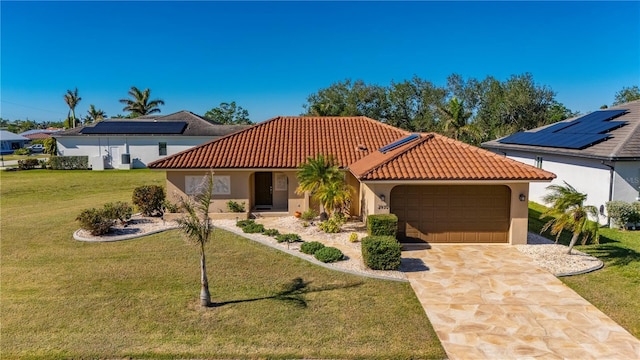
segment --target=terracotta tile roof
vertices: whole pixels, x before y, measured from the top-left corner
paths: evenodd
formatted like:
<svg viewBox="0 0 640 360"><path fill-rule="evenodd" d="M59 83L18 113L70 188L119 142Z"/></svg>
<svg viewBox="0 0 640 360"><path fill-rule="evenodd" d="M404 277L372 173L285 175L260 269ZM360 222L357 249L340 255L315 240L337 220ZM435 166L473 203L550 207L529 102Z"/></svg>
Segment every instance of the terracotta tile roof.
<svg viewBox="0 0 640 360"><path fill-rule="evenodd" d="M554 174L507 158L491 152L433 133L419 134L419 138L384 154L380 151L376 151L348 167L359 180L534 180L547 181L556 178Z"/></svg>
<svg viewBox="0 0 640 360"><path fill-rule="evenodd" d="M377 149L399 138L406 136L407 132L366 117L277 117L238 132L148 164L149 168L160 169L214 168L296 168L308 158L318 154L333 155L340 166L344 167L355 162Z"/></svg>

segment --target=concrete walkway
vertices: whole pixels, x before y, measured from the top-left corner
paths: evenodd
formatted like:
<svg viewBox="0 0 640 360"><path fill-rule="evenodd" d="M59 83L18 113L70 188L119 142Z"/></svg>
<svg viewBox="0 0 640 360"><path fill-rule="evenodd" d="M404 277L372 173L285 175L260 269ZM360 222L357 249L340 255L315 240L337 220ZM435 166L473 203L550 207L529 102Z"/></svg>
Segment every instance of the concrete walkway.
<svg viewBox="0 0 640 360"><path fill-rule="evenodd" d="M531 260L509 245L435 245L429 250L403 251L403 257L408 259L402 267L440 339L450 359L640 359L640 341L548 272L532 264Z"/></svg>

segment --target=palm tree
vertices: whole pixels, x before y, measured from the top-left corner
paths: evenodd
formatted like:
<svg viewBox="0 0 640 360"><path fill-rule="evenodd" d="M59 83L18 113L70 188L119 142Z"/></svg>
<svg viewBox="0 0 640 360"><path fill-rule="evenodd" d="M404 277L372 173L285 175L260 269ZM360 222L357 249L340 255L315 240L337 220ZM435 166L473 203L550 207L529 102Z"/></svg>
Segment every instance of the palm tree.
<svg viewBox="0 0 640 360"><path fill-rule="evenodd" d="M468 124L468 119L471 117L472 113L466 111L464 107L464 102L459 100L454 96L449 102L448 107L438 107L438 111L443 115L443 130L444 134L453 138L456 140L462 140L463 138L473 143L478 141L481 137L481 132L479 128L473 124Z"/></svg>
<svg viewBox="0 0 640 360"><path fill-rule="evenodd" d="M132 99L119 99L120 102L127 105L123 109L123 111L130 111L134 117L136 117L160 112L159 106L165 104L163 100L159 99L150 100L150 89L140 90L136 87L132 86L128 93Z"/></svg>
<svg viewBox="0 0 640 360"><path fill-rule="evenodd" d="M67 90L67 93L63 96L64 100L69 107L70 111L70 116L67 117L71 120L70 123L71 127L75 128L76 126L75 108L82 98L78 94L78 90L77 88L72 92L71 90Z"/></svg>
<svg viewBox="0 0 640 360"><path fill-rule="evenodd" d="M315 193L315 197L322 205L325 209L330 210L331 213L335 213L342 212L345 207L350 201L354 190L353 187L347 184L342 176L334 177L328 182L318 188Z"/></svg>
<svg viewBox="0 0 640 360"><path fill-rule="evenodd" d="M573 233L569 246L568 254L571 254L574 246L579 236L583 233L582 244L585 244L589 237L593 237L595 242L599 244L598 221L598 211L595 206L587 205L583 205L588 195L580 192L564 181L565 186L555 185L551 185L546 188L551 191L542 198L544 202L552 206L540 216L541 219L547 216L552 216L552 219L547 222L543 227L541 233L551 228L551 234L556 236L556 244L562 232L565 228ZM596 221L589 221L589 216L595 217Z"/></svg>
<svg viewBox="0 0 640 360"><path fill-rule="evenodd" d="M87 115L85 118L85 122L88 123L93 123L101 121L105 119L106 118L106 114L103 110L99 109L96 109L94 105L92 104L91 104L88 111L87 110Z"/></svg>
<svg viewBox="0 0 640 360"><path fill-rule="evenodd" d="M181 204L186 211L186 216L177 220L180 228L188 239L199 245L200 255L201 279L201 288L200 295L201 305L205 307L212 306L206 269L205 245L210 239L213 228L210 221L209 214L209 207L212 199L212 195L214 187L213 178L213 174L205 176L201 189L194 195L193 202L190 200L186 201L182 199Z"/></svg>
<svg viewBox="0 0 640 360"><path fill-rule="evenodd" d="M317 192L326 185L339 179L343 179L342 173L340 171L334 160L331 156L326 157L319 153L315 158L310 157L298 168L297 177L299 185L296 190L296 193L301 194L308 192L315 198L319 200L317 196ZM324 213L324 204L321 200L321 213Z"/></svg>

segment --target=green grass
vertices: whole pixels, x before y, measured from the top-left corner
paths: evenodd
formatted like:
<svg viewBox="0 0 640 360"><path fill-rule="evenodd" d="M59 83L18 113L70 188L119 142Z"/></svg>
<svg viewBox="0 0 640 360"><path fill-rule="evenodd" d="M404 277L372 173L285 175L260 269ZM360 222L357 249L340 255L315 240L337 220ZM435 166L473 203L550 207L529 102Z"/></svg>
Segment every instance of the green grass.
<svg viewBox="0 0 640 360"><path fill-rule="evenodd" d="M1 257L0 358L313 358L442 358L446 356L426 316L409 284L365 278L328 270L224 231L217 231L207 250L212 299L219 306L206 309L199 307L199 258L197 248L185 242L177 230L162 233L134 240L110 243L86 243L73 240L72 233L78 227L75 217L83 208L100 206L109 201L130 201L133 188L145 184L164 184L165 173L144 170L95 172L33 170L29 171L0 173Z"/></svg>
<svg viewBox="0 0 640 360"><path fill-rule="evenodd" d="M2 159L3 161L22 160L30 158L47 159L51 156L45 154L41 154L21 155L16 155L12 154L10 155L2 155Z"/></svg>
<svg viewBox="0 0 640 360"><path fill-rule="evenodd" d="M600 270L586 274L559 278L566 284L605 313L635 336L640 338L640 231L621 231L616 229L600 228L600 244L578 245L576 249L597 257L604 262L605 267ZM532 232L539 232L546 220L540 220L539 217L545 208L538 204L530 203L529 210L529 227ZM568 245L571 236L570 232L565 231L558 242ZM555 237L548 234L542 234L549 238L555 240Z"/></svg>

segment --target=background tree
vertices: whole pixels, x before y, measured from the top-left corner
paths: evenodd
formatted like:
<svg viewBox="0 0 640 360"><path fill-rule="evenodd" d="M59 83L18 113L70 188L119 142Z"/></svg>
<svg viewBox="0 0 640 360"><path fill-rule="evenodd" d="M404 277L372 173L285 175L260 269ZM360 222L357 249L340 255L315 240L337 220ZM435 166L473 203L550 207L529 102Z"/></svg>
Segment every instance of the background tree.
<svg viewBox="0 0 640 360"><path fill-rule="evenodd" d="M98 122L103 120L106 118L106 114L103 110L99 109L96 109L94 105L92 104L91 104L88 111L84 121L85 124Z"/></svg>
<svg viewBox="0 0 640 360"><path fill-rule="evenodd" d="M119 102L126 105L123 109L123 111L129 111L132 118L136 117L160 112L159 106L165 104L164 100L158 99L150 100L150 89L148 88L142 91L133 85L128 92L130 99L120 99Z"/></svg>
<svg viewBox="0 0 640 360"><path fill-rule="evenodd" d="M442 131L445 135L457 140L464 140L469 143L476 145L482 137L481 131L473 124L467 123L472 114L471 112L466 111L463 102L458 100L455 96L449 102L447 107L439 107L438 109L443 116L441 121L442 125Z"/></svg>
<svg viewBox="0 0 640 360"><path fill-rule="evenodd" d="M204 114L204 118L205 118L215 123L222 124L252 124L251 120L249 119L249 115L248 111L239 106L237 106L235 100L230 103L222 102L219 106L208 111Z"/></svg>
<svg viewBox="0 0 640 360"><path fill-rule="evenodd" d="M615 95L613 106L617 105L640 99L640 89L637 85L629 87L624 87L619 91Z"/></svg>
<svg viewBox="0 0 640 360"><path fill-rule="evenodd" d="M82 99L78 94L78 90L77 88L72 92L71 90L67 90L67 93L63 97L65 102L68 106L70 110L68 115L68 119L70 119L70 127L75 128L76 126L76 122L75 109L77 105Z"/></svg>
<svg viewBox="0 0 640 360"><path fill-rule="evenodd" d="M551 191L543 197L543 201L551 206L548 210L541 214L540 219L551 215L552 219L543 226L541 233L551 228L551 234L556 236L556 244L563 230L568 230L573 233L569 246L568 254L571 254L574 246L579 236L583 234L582 245L592 236L597 244L599 239L598 226L598 209L594 206L584 205L587 195L579 192L565 181L564 186L556 185L551 185L546 188ZM590 221L588 216L592 216L596 221Z"/></svg>
<svg viewBox="0 0 640 360"><path fill-rule="evenodd" d="M314 158L310 157L298 168L297 177L299 185L296 190L297 193L301 195L307 192L311 194L312 198L320 201L321 209L321 213L325 213L322 217L326 218L326 214L324 210L324 203L318 197L318 191L339 178L343 178L343 174L341 173L332 156L325 157L323 154L319 154Z"/></svg>
<svg viewBox="0 0 640 360"><path fill-rule="evenodd" d="M182 199L181 204L186 211L186 215L177 221L181 230L187 239L193 242L199 246L200 256L201 283L200 300L202 306L207 307L212 306L211 297L209 289L207 272L206 268L205 245L210 239L213 228L209 216L209 207L212 199L212 195L214 187L213 180L213 174L208 174L205 178L193 199L186 200Z"/></svg>

